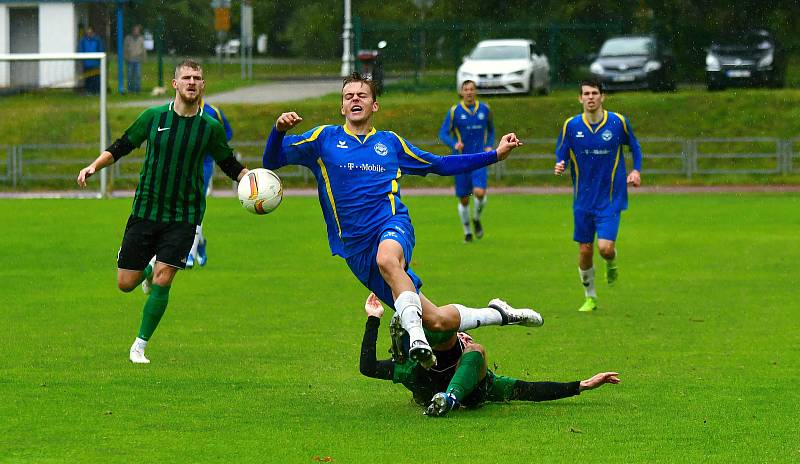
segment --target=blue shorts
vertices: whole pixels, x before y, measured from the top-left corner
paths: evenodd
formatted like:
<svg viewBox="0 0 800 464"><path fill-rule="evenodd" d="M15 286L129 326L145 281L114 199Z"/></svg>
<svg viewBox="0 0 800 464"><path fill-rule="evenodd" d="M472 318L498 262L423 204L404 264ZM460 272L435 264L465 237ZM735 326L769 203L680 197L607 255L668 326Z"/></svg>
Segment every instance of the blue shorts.
<svg viewBox="0 0 800 464"><path fill-rule="evenodd" d="M205 187L204 192L207 192L213 173L215 163L214 159L210 154L206 154L203 161L204 177L204 185Z"/></svg>
<svg viewBox="0 0 800 464"><path fill-rule="evenodd" d="M611 212L601 214L574 209L574 231L573 240L579 243L594 243L595 232L598 239L613 241L616 240L619 228L621 212Z"/></svg>
<svg viewBox="0 0 800 464"><path fill-rule="evenodd" d="M374 293L385 304L394 309L394 298L390 286L386 283L381 274L377 262L377 253L379 244L385 240L393 240L399 243L402 247L406 265L406 270L418 293L423 281L409 268L415 243L414 230L410 223L404 220L390 220L376 236L372 244L362 252L348 257L346 261L351 270L361 283Z"/></svg>
<svg viewBox="0 0 800 464"><path fill-rule="evenodd" d="M487 183L488 171L487 167L483 167L470 172L454 176L455 180L455 191L457 198L466 197L472 195L473 189L476 188L487 189Z"/></svg>

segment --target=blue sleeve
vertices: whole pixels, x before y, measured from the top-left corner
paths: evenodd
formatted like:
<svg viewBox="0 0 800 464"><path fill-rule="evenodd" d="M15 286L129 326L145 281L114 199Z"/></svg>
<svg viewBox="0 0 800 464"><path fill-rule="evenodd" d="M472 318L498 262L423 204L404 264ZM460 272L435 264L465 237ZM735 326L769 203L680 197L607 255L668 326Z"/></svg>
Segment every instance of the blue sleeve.
<svg viewBox="0 0 800 464"><path fill-rule="evenodd" d="M568 160L570 147L569 144L569 140L567 136L567 130L570 119L568 119L564 124L558 136L556 146L556 163Z"/></svg>
<svg viewBox="0 0 800 464"><path fill-rule="evenodd" d="M287 135L283 132L278 131L276 127L273 126L264 151L262 159L263 166L268 169L277 169L283 166L290 165L300 165L311 167L315 159L319 156L320 150L320 141L319 137L323 130L326 126L320 126L310 130L301 135Z"/></svg>
<svg viewBox="0 0 800 464"><path fill-rule="evenodd" d="M224 128L228 142L232 139L233 135L233 131L231 126L228 120L225 115L222 111L221 109L217 109L219 113L221 119L220 123L221 122Z"/></svg>
<svg viewBox="0 0 800 464"><path fill-rule="evenodd" d="M493 121L493 113L491 109L487 106L487 128L486 137L484 143L484 147L489 147L494 146L495 140L495 129Z"/></svg>
<svg viewBox="0 0 800 464"><path fill-rule="evenodd" d="M458 141L452 136L453 132L453 121L452 117L453 113L455 107L452 107L447 113L441 127L439 131L439 138L443 144L447 146L455 152L455 145Z"/></svg>
<svg viewBox="0 0 800 464"><path fill-rule="evenodd" d="M402 153L399 157L401 173L424 176L431 173L443 176L448 176L472 171L478 168L492 164L498 161L497 154L495 150L473 154L454 155L444 157L419 149L401 137L392 132L397 138Z"/></svg>
<svg viewBox="0 0 800 464"><path fill-rule="evenodd" d="M642 169L642 160L643 156L641 147L633 132L633 130L628 120L623 116L623 123L626 128L626 144L629 145L633 161L633 169L639 171Z"/></svg>

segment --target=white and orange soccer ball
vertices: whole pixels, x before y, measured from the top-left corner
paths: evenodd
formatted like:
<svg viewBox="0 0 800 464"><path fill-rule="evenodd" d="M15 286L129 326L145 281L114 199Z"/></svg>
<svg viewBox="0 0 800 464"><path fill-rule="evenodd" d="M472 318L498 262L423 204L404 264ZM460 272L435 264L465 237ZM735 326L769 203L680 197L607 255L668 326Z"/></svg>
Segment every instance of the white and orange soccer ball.
<svg viewBox="0 0 800 464"><path fill-rule="evenodd" d="M269 170L261 168L257 168L249 171L247 175L241 179L238 185L238 196L241 203L244 208L251 213L260 215L267 214L275 210L281 204L283 191L281 180L275 173Z"/></svg>

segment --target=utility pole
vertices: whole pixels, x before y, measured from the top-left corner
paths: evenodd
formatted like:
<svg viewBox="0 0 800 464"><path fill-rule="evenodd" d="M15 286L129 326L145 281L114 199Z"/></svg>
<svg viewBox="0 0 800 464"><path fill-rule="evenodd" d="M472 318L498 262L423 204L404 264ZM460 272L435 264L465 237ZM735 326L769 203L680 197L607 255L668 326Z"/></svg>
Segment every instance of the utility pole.
<svg viewBox="0 0 800 464"><path fill-rule="evenodd" d="M341 76L344 77L348 76L353 70L353 61L352 40L353 36L352 27L351 0L344 0L344 21L342 38L343 40L343 50L341 72Z"/></svg>

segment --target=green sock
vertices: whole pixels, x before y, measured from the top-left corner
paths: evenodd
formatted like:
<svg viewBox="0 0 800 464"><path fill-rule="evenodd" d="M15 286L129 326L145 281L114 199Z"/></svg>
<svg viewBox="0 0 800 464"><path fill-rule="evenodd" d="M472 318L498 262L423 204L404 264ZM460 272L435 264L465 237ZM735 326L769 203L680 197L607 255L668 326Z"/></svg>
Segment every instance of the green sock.
<svg viewBox="0 0 800 464"><path fill-rule="evenodd" d="M143 281L148 278L150 278L153 274L153 266L149 263L144 270L142 272L142 281Z"/></svg>
<svg viewBox="0 0 800 464"><path fill-rule="evenodd" d="M168 303L170 286L160 286L153 283L151 292L144 306L142 319L138 335L138 337L145 341L149 340L159 323L166 309Z"/></svg>
<svg viewBox="0 0 800 464"><path fill-rule="evenodd" d="M475 389L479 382L480 373L485 362L483 357L479 351L471 351L462 355L459 366L449 384L447 390L448 393L452 393L460 403Z"/></svg>
<svg viewBox="0 0 800 464"><path fill-rule="evenodd" d="M486 399L487 401L502 402L509 401L515 399L515 387L518 379L494 374L494 380L492 383Z"/></svg>

